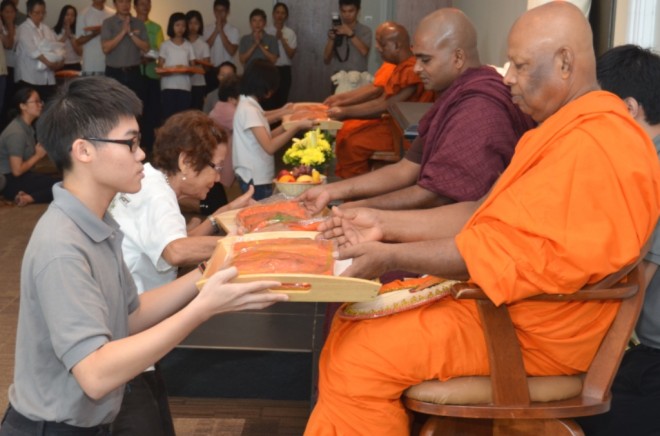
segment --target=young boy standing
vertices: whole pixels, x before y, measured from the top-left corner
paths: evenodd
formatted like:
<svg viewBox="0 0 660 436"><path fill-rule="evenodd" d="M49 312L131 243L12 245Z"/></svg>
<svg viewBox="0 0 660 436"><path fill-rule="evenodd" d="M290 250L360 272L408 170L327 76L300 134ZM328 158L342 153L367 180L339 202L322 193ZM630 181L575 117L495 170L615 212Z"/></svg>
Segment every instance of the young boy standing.
<svg viewBox="0 0 660 436"><path fill-rule="evenodd" d="M276 282L226 283L237 274L234 267L213 275L199 293L194 285L202 273L196 270L165 286L138 296L132 278L122 258L121 245L122 235L117 224L105 211L117 192L135 193L140 189L144 154L139 145L140 137L136 117L141 111L141 103L134 93L110 78L93 76L74 80L53 100L39 121L39 139L63 174L63 181L54 187L54 200L35 228L25 253L21 273L21 294L17 335L14 382L9 391L10 404L3 420L0 435L30 435L35 434L100 435L109 434L109 425L119 411L125 383L162 357L201 323L216 314L229 311L262 308L288 297L266 291Z"/></svg>

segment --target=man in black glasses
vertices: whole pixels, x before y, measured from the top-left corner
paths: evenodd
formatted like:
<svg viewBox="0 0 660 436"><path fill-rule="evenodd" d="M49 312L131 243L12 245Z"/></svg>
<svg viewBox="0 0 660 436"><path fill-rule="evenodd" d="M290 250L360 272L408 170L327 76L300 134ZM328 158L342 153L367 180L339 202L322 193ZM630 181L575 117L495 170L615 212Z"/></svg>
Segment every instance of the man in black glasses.
<svg viewBox="0 0 660 436"><path fill-rule="evenodd" d="M122 235L117 224L106 211L113 197L119 192L136 193L144 176L142 161L146 155L139 146L139 132L136 117L141 111L141 104L134 93L110 78L93 76L71 81L51 103L39 120L39 139L63 175L63 181L53 187L54 200L35 227L22 263L20 308L17 332L14 380L9 391L9 405L0 429L0 435L109 435L111 424L119 411L126 383L168 352L202 322L215 314L241 309L262 308L288 297L263 291L278 284L274 282L226 283L237 274L234 267L211 276L199 292L195 286L202 273L197 269L170 284L138 296L135 284L124 262L121 250Z"/></svg>

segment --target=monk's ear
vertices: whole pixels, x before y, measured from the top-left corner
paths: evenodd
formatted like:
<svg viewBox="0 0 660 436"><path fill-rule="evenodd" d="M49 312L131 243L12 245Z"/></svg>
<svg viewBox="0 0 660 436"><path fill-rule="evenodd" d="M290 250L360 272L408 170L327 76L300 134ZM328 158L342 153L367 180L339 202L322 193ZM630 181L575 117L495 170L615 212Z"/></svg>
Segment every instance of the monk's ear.
<svg viewBox="0 0 660 436"><path fill-rule="evenodd" d="M567 47L562 47L558 52L557 56L561 66L560 69L562 78L566 79L570 76L573 70L574 66L574 55L571 49Z"/></svg>
<svg viewBox="0 0 660 436"><path fill-rule="evenodd" d="M459 70L462 69L466 61L466 56L464 50L460 48L457 48L454 52L454 63L455 67Z"/></svg>

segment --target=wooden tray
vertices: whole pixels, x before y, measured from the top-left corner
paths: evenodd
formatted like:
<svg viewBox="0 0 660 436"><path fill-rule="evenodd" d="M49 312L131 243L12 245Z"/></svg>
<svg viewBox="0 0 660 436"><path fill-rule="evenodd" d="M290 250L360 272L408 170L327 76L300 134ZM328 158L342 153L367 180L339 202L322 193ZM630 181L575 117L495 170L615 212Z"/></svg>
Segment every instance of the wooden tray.
<svg viewBox="0 0 660 436"><path fill-rule="evenodd" d="M345 277L337 277L351 262L337 261L335 265L335 276L331 276L307 274L252 274L240 275L232 281L237 283L248 282L258 280L276 280L284 285L280 288L271 290L272 292L288 294L290 302L358 302L374 300L380 287L380 283L374 281ZM197 282L197 286L200 290L207 278L223 266L233 243L237 240L258 240L282 238L315 238L318 232L285 232L269 232L250 234L242 236L229 236L219 240L218 245L201 280Z"/></svg>
<svg viewBox="0 0 660 436"><path fill-rule="evenodd" d="M156 67L155 72L160 75L186 74L204 74L205 72L202 67L181 66L179 67Z"/></svg>

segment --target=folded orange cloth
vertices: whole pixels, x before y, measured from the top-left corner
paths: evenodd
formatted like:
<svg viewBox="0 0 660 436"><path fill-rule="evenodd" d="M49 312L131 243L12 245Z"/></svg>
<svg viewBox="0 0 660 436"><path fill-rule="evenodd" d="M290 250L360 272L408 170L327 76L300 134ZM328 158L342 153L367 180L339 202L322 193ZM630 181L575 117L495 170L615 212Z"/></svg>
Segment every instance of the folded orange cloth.
<svg viewBox="0 0 660 436"><path fill-rule="evenodd" d="M230 265L236 266L240 274L256 274L275 273L279 274L292 273L327 275L333 275L334 270L333 245L331 241L302 238L279 238L236 242L233 246L233 252Z"/></svg>

